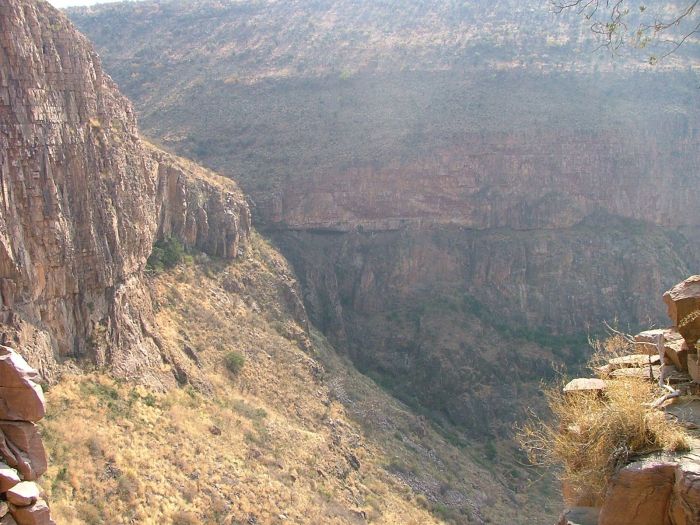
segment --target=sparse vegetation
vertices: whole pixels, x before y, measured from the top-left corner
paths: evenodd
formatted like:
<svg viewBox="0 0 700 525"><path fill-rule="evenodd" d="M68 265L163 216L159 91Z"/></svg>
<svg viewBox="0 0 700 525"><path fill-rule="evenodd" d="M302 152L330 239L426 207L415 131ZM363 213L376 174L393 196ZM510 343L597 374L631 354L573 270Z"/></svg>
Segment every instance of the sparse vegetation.
<svg viewBox="0 0 700 525"><path fill-rule="evenodd" d="M254 256L230 263L219 272L210 272L199 262L151 274L152 291L160 305L156 317L165 346L178 353L184 341L197 351L200 366L192 365L192 384L161 393L98 373L73 376L57 384L48 393L49 414L41 423L45 444L51 459L44 483L56 522L66 525L108 524L274 523L284 514L291 523L355 524L358 511L377 517L369 523L438 524L436 518L406 497L406 486L382 469L386 453L373 441L367 441L337 401L326 405L326 387L315 378L312 359L294 341L280 337L274 325L275 315L292 327L294 322L278 296L283 260L265 243L257 240L251 250ZM246 357L234 383L222 361L231 353ZM224 290L223 281L241 282L234 292ZM348 490L358 503L357 511L347 503ZM350 466L347 457L355 457L362 471Z"/></svg>
<svg viewBox="0 0 700 525"><path fill-rule="evenodd" d="M561 384L545 388L544 392L552 415L551 419L545 420L534 416L522 429L518 437L532 464L559 469L561 478L575 491L584 494L601 495L610 477L619 468L637 456L657 451L679 451L688 449L687 434L681 426L665 417L663 412L650 406L659 395L658 388L653 383L635 378L617 379L607 378L605 394L589 393L564 394ZM619 355L626 345L624 339L616 336L607 340L594 342L597 352L591 363L594 370L606 354L611 357Z"/></svg>

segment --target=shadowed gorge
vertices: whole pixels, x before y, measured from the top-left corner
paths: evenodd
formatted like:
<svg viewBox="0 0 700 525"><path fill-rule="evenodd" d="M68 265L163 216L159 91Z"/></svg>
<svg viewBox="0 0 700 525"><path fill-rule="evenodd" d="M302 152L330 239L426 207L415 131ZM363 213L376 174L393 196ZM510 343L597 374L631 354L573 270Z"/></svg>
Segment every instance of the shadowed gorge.
<svg viewBox="0 0 700 525"><path fill-rule="evenodd" d="M172 2L73 9L69 15L95 40L109 68L138 106L146 132L165 146L194 157L239 181L250 197L255 217L293 264L300 277L311 320L362 369L404 400L429 409L434 417L461 425L466 432L507 434L520 409L511 400L521 387L530 393L514 397L530 403L540 378L555 364L585 362L587 335L614 318L632 328L662 319L663 309L650 299L692 271L700 255L697 246L699 220L688 188L698 183L697 47L694 43L655 70L630 55L613 60L593 51L595 44L574 16L554 16L539 2L419 2L398 10L395 2L268 2L233 4ZM497 373L507 362L518 369L513 384L503 384Z"/></svg>

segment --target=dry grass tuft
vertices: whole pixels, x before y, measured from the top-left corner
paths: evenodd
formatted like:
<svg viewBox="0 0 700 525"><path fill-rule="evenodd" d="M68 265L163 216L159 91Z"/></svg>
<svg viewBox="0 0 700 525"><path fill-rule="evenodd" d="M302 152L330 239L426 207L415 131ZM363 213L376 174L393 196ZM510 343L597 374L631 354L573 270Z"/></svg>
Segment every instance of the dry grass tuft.
<svg viewBox="0 0 700 525"><path fill-rule="evenodd" d="M682 427L666 418L663 412L649 406L659 395L659 387L649 382L637 379L614 379L606 381L605 394L585 393L565 394L560 385L544 389L552 417L549 422L535 416L520 430L519 441L533 465L560 468L561 479L569 485L573 491L582 495L601 496L613 472L638 456L657 451L675 452L689 449L688 436ZM624 346L624 339L616 337L598 344L592 368L602 362L604 356L615 356Z"/></svg>
<svg viewBox="0 0 700 525"><path fill-rule="evenodd" d="M606 364L612 359L628 355L634 352L634 346L630 343L621 335L615 334L604 339L589 339L589 344L593 350L593 354L589 360L588 365L594 374L599 374L599 369Z"/></svg>

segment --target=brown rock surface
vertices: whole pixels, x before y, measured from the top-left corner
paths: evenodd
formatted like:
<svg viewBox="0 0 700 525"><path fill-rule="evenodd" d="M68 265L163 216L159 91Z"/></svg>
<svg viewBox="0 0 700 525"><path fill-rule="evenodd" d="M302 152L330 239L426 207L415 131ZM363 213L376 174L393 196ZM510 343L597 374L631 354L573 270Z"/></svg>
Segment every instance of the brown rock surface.
<svg viewBox="0 0 700 525"><path fill-rule="evenodd" d="M25 481L20 483L19 483L7 491L7 499L9 503L18 507L25 507L34 504L42 496L42 492L40 488L36 483L29 481Z"/></svg>
<svg viewBox="0 0 700 525"><path fill-rule="evenodd" d="M23 420L37 422L45 416L45 403L42 388L38 383L40 379L38 373L28 365L24 359L16 352L10 348L0 345L0 420Z"/></svg>
<svg viewBox="0 0 700 525"><path fill-rule="evenodd" d="M638 345L636 349L642 348L646 349L651 347L656 348L657 338L661 335L663 335L666 343L682 339L682 336L673 328L666 328L664 329L654 329L641 332L634 337L635 342L642 343L646 343L643 345Z"/></svg>
<svg viewBox="0 0 700 525"><path fill-rule="evenodd" d="M158 185L156 201L158 212L158 238L174 237L180 239L186 246L194 248L213 256L228 258L235 258L244 244L251 227L250 213L243 194L231 181L190 162L149 146L148 153L156 165Z"/></svg>
<svg viewBox="0 0 700 525"><path fill-rule="evenodd" d="M16 470L3 463L0 462L0 493L4 493L17 484L21 481Z"/></svg>
<svg viewBox="0 0 700 525"><path fill-rule="evenodd" d="M635 336L635 340L638 344L635 345L635 351L639 352L643 352L654 357L659 355L658 342L658 337L663 335L664 339L664 351L668 363L673 364L680 370L685 370L686 351L683 338L675 329L657 329L641 332Z"/></svg>
<svg viewBox="0 0 700 525"><path fill-rule="evenodd" d="M56 525L50 516L50 511L48 505L43 499L39 499L33 504L29 506L21 507L10 505L11 512L18 525Z"/></svg>
<svg viewBox="0 0 700 525"><path fill-rule="evenodd" d="M571 381L565 386L563 390L568 393L581 392L602 392L605 388L605 383L603 380L595 378L578 378Z"/></svg>
<svg viewBox="0 0 700 525"><path fill-rule="evenodd" d="M157 384L173 381L162 373L163 362L154 330L150 298L141 275L157 234L178 236L187 245L221 257L235 257L247 238L250 225L248 206L232 181L218 181L214 175L144 145L139 138L132 107L105 73L92 47L58 11L45 2L14 0L0 4L0 110L3 132L0 136L0 210L0 322L0 341L12 342L47 379L53 376L56 362L68 358L82 358L112 369L117 375L143 378Z"/></svg>
<svg viewBox="0 0 700 525"><path fill-rule="evenodd" d="M694 275L675 286L664 294L663 298L668 308L668 314L678 331L683 337L689 349L693 349L700 338L700 275Z"/></svg>
<svg viewBox="0 0 700 525"><path fill-rule="evenodd" d="M675 464L669 462L648 460L633 463L620 470L610 482L604 500L599 519L599 525L671 525L667 513L669 500L673 491L675 480Z"/></svg>
<svg viewBox="0 0 700 525"><path fill-rule="evenodd" d="M695 382L700 383L700 354L696 353L688 354L687 360L687 364L688 372L691 377Z"/></svg>
<svg viewBox="0 0 700 525"><path fill-rule="evenodd" d="M700 462L684 462L679 465L676 472L676 481L672 498L670 503L669 512L672 525L696 525L700 523Z"/></svg>
<svg viewBox="0 0 700 525"><path fill-rule="evenodd" d="M0 421L0 454L10 466L17 469L25 480L35 480L47 470L47 460L41 437L35 424L29 422L7 421Z"/></svg>
<svg viewBox="0 0 700 525"><path fill-rule="evenodd" d="M632 378L658 380L661 373L662 367L659 365L654 365L650 367L646 366L637 368L618 368L610 373L611 377L616 378Z"/></svg>
<svg viewBox="0 0 700 525"><path fill-rule="evenodd" d="M0 519L0 525L17 525L17 523L14 518L10 513L8 513L1 518Z"/></svg>
<svg viewBox="0 0 700 525"><path fill-rule="evenodd" d="M660 357L657 355L633 354L631 355L627 355L615 358L609 360L609 364L614 368L628 368L643 367L651 365L656 365L660 364Z"/></svg>

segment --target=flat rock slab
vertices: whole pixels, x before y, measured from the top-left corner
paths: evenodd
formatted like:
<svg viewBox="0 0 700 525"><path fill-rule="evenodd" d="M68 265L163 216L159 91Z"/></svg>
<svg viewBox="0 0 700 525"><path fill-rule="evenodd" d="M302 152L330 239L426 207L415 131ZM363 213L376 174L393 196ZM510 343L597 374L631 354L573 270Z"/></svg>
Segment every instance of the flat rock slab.
<svg viewBox="0 0 700 525"><path fill-rule="evenodd" d="M656 365L660 364L660 358L658 354L653 355L645 354L632 354L615 358L610 360L609 363L613 368L611 369L626 368L639 368L651 365Z"/></svg>
<svg viewBox="0 0 700 525"><path fill-rule="evenodd" d="M16 485L21 481L17 471L4 463L0 462L0 493L4 493Z"/></svg>
<svg viewBox="0 0 700 525"><path fill-rule="evenodd" d="M634 337L635 342L646 343L656 345L657 340L659 335L663 335L666 341L679 341L683 339L680 333L673 328L664 328L662 329L654 329L641 332Z"/></svg>
<svg viewBox="0 0 700 525"><path fill-rule="evenodd" d="M650 372L650 367L646 366L642 368L620 368L611 372L611 377L619 379L624 378L632 378L650 380L653 373L653 380L658 380L661 371L661 367L657 365L651 367L651 375Z"/></svg>
<svg viewBox="0 0 700 525"><path fill-rule="evenodd" d="M19 507L25 507L33 504L40 499L42 492L39 486L33 482L20 482L9 490L8 490L6 495L9 503Z"/></svg>
<svg viewBox="0 0 700 525"><path fill-rule="evenodd" d="M605 383L603 380L595 378L578 378L569 382L563 389L565 393L584 392L602 392L606 387Z"/></svg>

